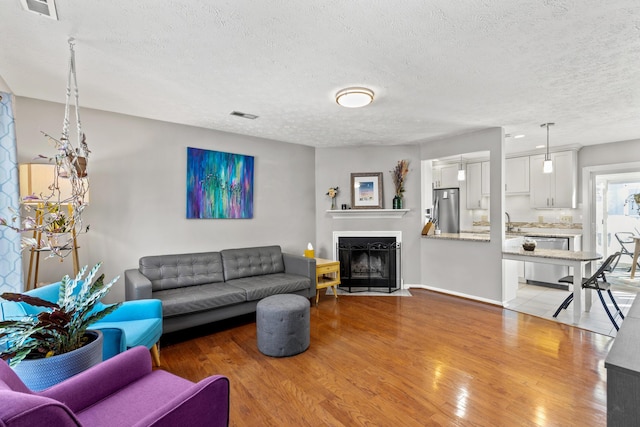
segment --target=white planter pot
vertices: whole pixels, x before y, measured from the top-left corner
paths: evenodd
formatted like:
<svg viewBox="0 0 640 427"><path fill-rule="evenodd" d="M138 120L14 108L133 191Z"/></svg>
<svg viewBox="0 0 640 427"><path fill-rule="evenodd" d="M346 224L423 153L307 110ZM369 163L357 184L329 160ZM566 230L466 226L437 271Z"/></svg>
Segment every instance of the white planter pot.
<svg viewBox="0 0 640 427"><path fill-rule="evenodd" d="M50 247L55 248L61 248L66 246L70 241L72 237L71 233L51 233L47 235L48 242Z"/></svg>

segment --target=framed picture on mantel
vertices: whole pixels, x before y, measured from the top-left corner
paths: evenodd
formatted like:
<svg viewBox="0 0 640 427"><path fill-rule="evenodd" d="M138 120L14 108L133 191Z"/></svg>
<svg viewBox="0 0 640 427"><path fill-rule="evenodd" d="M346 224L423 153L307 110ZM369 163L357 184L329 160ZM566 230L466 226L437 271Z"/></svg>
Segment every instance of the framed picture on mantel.
<svg viewBox="0 0 640 427"><path fill-rule="evenodd" d="M351 173L351 204L353 209L383 209L383 176L382 172L370 172L368 173Z"/></svg>

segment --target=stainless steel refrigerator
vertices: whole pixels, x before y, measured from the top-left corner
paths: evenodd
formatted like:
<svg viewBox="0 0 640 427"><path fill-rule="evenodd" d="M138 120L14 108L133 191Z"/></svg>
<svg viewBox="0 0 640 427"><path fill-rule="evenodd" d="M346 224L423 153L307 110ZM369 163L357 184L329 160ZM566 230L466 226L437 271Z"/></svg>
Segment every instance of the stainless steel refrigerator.
<svg viewBox="0 0 640 427"><path fill-rule="evenodd" d="M459 188L445 188L441 189L433 189L434 217L437 227L444 233L460 233L460 211Z"/></svg>

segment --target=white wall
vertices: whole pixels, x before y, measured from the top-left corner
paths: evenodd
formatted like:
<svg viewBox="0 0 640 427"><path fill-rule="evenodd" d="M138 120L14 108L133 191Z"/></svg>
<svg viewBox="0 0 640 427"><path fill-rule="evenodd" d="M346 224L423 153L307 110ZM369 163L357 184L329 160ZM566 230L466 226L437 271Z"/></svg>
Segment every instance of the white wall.
<svg viewBox="0 0 640 427"><path fill-rule="evenodd" d="M583 178L582 173L583 168L598 166L639 162L640 160L640 138L639 139L624 141L582 147L578 154L578 163L579 171L578 178L579 189L578 194L579 200L581 203L583 194L582 187L582 182Z"/></svg>
<svg viewBox="0 0 640 427"><path fill-rule="evenodd" d="M491 166L490 179L490 219L491 223L490 242L473 242L467 241L421 238L421 253L419 261L421 268L421 282L425 287L453 294L496 303L501 303L503 299L502 270L502 244L504 237L504 193L503 189L504 175L504 139L502 127L490 129L422 144L420 148L420 159L425 160L445 157L473 151L489 150Z"/></svg>
<svg viewBox="0 0 640 427"><path fill-rule="evenodd" d="M90 224L90 232L80 237L80 265L102 262L107 279L123 274L125 269L137 267L139 257L149 255L221 250L226 248L278 244L287 252L302 254L307 242L315 239L315 150L310 147L128 116L83 108L80 114L91 152L89 167L90 181L90 203L83 216L85 224ZM254 191L254 218L243 220L186 219L186 147L193 147L255 156ZM40 131L56 136L61 135L64 105L18 97L15 107L19 163L30 162L37 154L52 155L53 151ZM39 282L52 282L72 271L71 256L61 263L55 258L41 262ZM109 301L124 299L124 279L122 277L109 296Z"/></svg>
<svg viewBox="0 0 640 427"><path fill-rule="evenodd" d="M578 193L582 200L588 200L593 196L595 183L594 179L597 174L632 172L640 172L640 139L624 141L583 147L578 154L580 190ZM595 206L583 202L583 249L588 250L595 250L596 219Z"/></svg>
<svg viewBox="0 0 640 427"><path fill-rule="evenodd" d="M10 89L2 77L1 75L0 77L0 91L3 92L8 93L12 93Z"/></svg>
<svg viewBox="0 0 640 427"><path fill-rule="evenodd" d="M422 227L420 211L420 165L417 146L404 146L368 147L317 148L316 153L316 224L317 230L316 241L312 242L316 250L316 256L332 259L333 253L332 232L350 230L357 231L386 231L397 230L402 231L402 250L403 278L405 284L420 283L419 251L420 253L419 238ZM337 208L344 204L351 205L350 177L351 173L370 172L383 172L383 207L391 210L395 189L390 172L401 159L409 160L409 172L406 179L403 207L411 210L402 219L333 219L326 212L332 203L326 193L330 187L338 186Z"/></svg>

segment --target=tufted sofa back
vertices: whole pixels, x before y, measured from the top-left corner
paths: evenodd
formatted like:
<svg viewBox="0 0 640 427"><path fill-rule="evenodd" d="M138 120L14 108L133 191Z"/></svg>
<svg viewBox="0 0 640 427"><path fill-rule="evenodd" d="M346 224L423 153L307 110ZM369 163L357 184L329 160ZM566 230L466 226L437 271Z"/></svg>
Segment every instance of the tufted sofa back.
<svg viewBox="0 0 640 427"><path fill-rule="evenodd" d="M237 249L229 249L221 251L222 261L224 268L224 275L225 281L246 277L284 272L284 263L280 246L266 246L264 247L257 247Z"/></svg>
<svg viewBox="0 0 640 427"><path fill-rule="evenodd" d="M142 257L139 261L139 271L151 281L153 291L157 291L169 289L224 281L224 277L222 269L222 260L219 252L208 252L206 253L199 253L153 256Z"/></svg>

